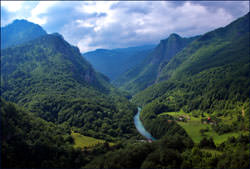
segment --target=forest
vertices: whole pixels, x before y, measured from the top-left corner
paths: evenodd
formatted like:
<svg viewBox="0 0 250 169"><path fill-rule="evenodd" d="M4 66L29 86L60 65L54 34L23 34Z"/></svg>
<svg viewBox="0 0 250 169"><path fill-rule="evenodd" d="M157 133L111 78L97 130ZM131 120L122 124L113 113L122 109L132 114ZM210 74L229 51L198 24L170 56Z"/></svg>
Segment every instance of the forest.
<svg viewBox="0 0 250 169"><path fill-rule="evenodd" d="M249 22L249 13L224 27L213 30L204 34L186 38L174 33L156 45L152 45L118 49L101 49L85 53L81 53L78 47L74 46L64 39L63 35L56 33L49 34L40 26L25 20L17 20L1 29L4 38L1 37L1 50L1 105L0 109L1 127L1 168L186 168L250 168L250 140L250 104L249 95L250 91ZM152 140L141 135L133 120L137 112L144 128L156 139ZM112 58L121 57L113 62L107 62Z"/></svg>

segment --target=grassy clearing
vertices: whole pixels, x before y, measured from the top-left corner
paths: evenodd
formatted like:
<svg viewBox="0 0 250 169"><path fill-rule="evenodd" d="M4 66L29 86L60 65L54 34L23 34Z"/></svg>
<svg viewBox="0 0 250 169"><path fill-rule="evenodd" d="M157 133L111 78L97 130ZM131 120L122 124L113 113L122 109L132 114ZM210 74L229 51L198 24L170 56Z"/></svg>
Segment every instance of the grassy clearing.
<svg viewBox="0 0 250 169"><path fill-rule="evenodd" d="M208 137L212 137L215 143L215 144L219 144L227 140L228 137L232 137L232 136L236 137L244 133L242 132L232 132L220 135L219 135L214 131L212 129L211 124L207 124L201 123L201 117L195 117L190 113L186 113L182 111L178 112L165 112L158 115L159 116L163 116L167 114L172 116L174 117L183 116L188 117L191 119L186 122L177 121L178 124L185 129L188 134L193 140L195 143L199 143L200 141L204 136L201 135L200 130L208 128L210 130L207 132L205 132L205 136ZM220 117L225 123L229 124L232 122L232 118L236 118L234 117ZM205 117L209 117L209 115L208 114L204 114Z"/></svg>
<svg viewBox="0 0 250 169"><path fill-rule="evenodd" d="M104 143L105 141L106 140L96 139L95 138L82 135L79 133L72 132L71 135L73 138L75 143L74 147L76 148L80 148L89 147L93 146L99 143Z"/></svg>
<svg viewBox="0 0 250 169"><path fill-rule="evenodd" d="M211 149L201 149L202 152L207 152L212 154L212 156L217 156L222 154L223 153L217 150Z"/></svg>
<svg viewBox="0 0 250 169"><path fill-rule="evenodd" d="M178 112L165 112L158 115L159 116L170 115L174 117L182 115L190 115L186 113L185 113L182 111Z"/></svg>
<svg viewBox="0 0 250 169"><path fill-rule="evenodd" d="M204 129L208 128L210 130L204 134L206 135L204 136L211 137L212 137L215 143L215 144L219 144L227 140L228 137L236 136L234 137L240 136L241 132L232 132L220 135L213 131L210 124L202 124L199 119L199 121L198 121L191 118L191 120L187 122L176 122L185 129L188 134L193 140L195 143L199 143L200 141L203 137L200 132L200 129Z"/></svg>

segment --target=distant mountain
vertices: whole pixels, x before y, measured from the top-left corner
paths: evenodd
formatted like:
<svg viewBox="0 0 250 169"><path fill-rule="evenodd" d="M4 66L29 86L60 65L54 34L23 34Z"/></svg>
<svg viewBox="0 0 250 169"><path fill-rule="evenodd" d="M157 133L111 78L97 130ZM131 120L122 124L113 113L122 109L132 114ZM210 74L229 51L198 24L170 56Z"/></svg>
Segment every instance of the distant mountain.
<svg viewBox="0 0 250 169"><path fill-rule="evenodd" d="M36 24L30 22L26 20L22 19L23 20L15 20L10 24L6 26L1 28L1 49L7 48L10 47L24 43L42 36L47 34L45 30L40 26Z"/></svg>
<svg viewBox="0 0 250 169"><path fill-rule="evenodd" d="M131 103L109 84L105 76L95 71L92 67L82 56L78 48L71 45L64 40L60 34L53 34L51 35L46 35L18 46L1 50L1 93L3 98L7 100L18 104L42 118L55 123L60 123L67 122L70 126L74 126L81 129L82 134L101 138L110 139L122 137L133 132L134 125L132 119L136 109Z"/></svg>
<svg viewBox="0 0 250 169"><path fill-rule="evenodd" d="M152 51L155 46L156 45L146 45L144 46L132 47L126 48L110 49L112 50L104 49L97 49L97 50L85 53L83 55L93 66L96 70L104 74L111 79L111 81L115 80L116 79L123 73L127 71L134 66L138 64L143 60L145 59L148 54Z"/></svg>
<svg viewBox="0 0 250 169"><path fill-rule="evenodd" d="M131 93L135 93L142 90L151 85L155 83L158 76L162 69L170 60L173 56L179 52L190 43L194 40L198 38L198 36L196 37L187 38L183 38L176 34L172 34L166 39L161 41L153 51L145 58L143 62L139 65L134 66L133 68L125 73L119 78L114 82L114 84L121 87L122 89L130 91Z"/></svg>

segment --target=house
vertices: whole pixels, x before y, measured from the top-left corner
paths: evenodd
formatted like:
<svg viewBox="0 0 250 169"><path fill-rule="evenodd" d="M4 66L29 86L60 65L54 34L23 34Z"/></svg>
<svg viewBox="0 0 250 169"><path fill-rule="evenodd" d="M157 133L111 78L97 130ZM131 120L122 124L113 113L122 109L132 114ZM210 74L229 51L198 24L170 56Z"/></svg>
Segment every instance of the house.
<svg viewBox="0 0 250 169"><path fill-rule="evenodd" d="M148 139L148 142L151 143L154 141L152 139Z"/></svg>

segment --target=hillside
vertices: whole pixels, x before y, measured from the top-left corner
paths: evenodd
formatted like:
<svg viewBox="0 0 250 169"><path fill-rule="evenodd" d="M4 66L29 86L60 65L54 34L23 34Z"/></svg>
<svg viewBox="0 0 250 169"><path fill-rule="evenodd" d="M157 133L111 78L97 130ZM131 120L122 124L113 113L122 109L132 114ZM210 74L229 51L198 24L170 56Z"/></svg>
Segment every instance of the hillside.
<svg viewBox="0 0 250 169"><path fill-rule="evenodd" d="M246 48L243 49L247 50L249 49L241 45L246 45L244 41L247 41L249 30L249 12L247 15L235 21L223 28L219 28L213 31L206 33L191 45L173 58L167 65L163 67L158 79L159 81L170 78L172 76L179 79L184 77L188 75L193 75L203 71L204 70L214 67L218 67L224 65L232 63L236 60L236 56L233 52L235 49L240 51L241 46ZM245 57L238 60L246 59L246 57L242 52L240 56ZM232 53L228 56L226 56L226 53ZM237 44L236 39L239 44Z"/></svg>
<svg viewBox="0 0 250 169"><path fill-rule="evenodd" d="M184 38L174 33L157 45L141 46L108 50L102 49L82 54L77 47L69 44L60 33L47 34L42 27L24 20L17 20L1 29L2 36L1 43L1 80L0 113L1 161L0 168L131 168L183 168L224 168L241 169L250 168L250 103L250 27L250 12L224 27L216 29L199 36ZM139 3L122 3L108 4L93 2L95 3L77 3L64 7L59 4L43 4L31 3L35 8L29 8L28 3L19 4L20 8L17 13L22 13L24 9L32 9L32 17L42 18L47 21L43 26L58 28L68 37L81 39L78 44L81 48L101 46L99 39L109 45L115 42L119 45L128 43L126 37L131 37L132 44L151 41L154 34L158 37L170 30L193 33L207 25L212 24L210 20L198 23L194 21L205 16L207 7L200 4L187 3L170 5L170 3L161 5L177 9L172 13L170 9L168 14L174 16L174 25L170 25L167 17L160 18L163 8L156 9L152 2L138 7ZM230 19L225 17L224 8L217 8L221 16L209 18L218 23ZM182 16L191 9L191 20L183 25ZM2 10L14 10L6 2ZM126 19L125 14L134 22L115 22ZM0 12L5 15L3 24L8 21L7 11ZM153 18L153 25L145 21ZM163 27L161 21L166 21L167 27ZM123 35L119 37L118 27ZM154 10L146 10L148 5ZM128 28L133 29L130 35ZM126 23L132 23L127 28ZM66 18L63 13L66 9ZM119 13L121 9L124 13Z"/></svg>
<svg viewBox="0 0 250 169"><path fill-rule="evenodd" d="M161 41L151 53L146 57L142 63L138 65L133 67L133 68L126 72L118 79L114 82L115 84L121 88L121 89L126 90L133 94L134 94L142 90L155 83L157 79L159 74L162 70L163 67L170 61L172 57L182 50L184 48L190 43L198 37L187 38L183 38L176 34L172 34L166 39Z"/></svg>
<svg viewBox="0 0 250 169"><path fill-rule="evenodd" d="M151 126L157 125L157 119L170 118L163 116L157 116L162 113L181 112L189 114L189 116L199 117L204 120L207 117L212 117L213 123L217 124L211 127L214 133L224 134L234 132L240 132L249 131L249 109L250 76L249 41L249 13L225 27L214 30L205 34L193 42L183 50L172 58L166 66L162 70L158 80L163 82L154 85L141 92L134 97L132 101L145 106L142 111L142 119L144 119L145 125L150 130ZM231 119L230 123L225 123L225 119ZM148 124L155 120L155 125Z"/></svg>
<svg viewBox="0 0 250 169"><path fill-rule="evenodd" d="M120 74L122 74L127 71L134 66L139 64L141 61L145 59L148 54L152 51L155 46L156 45L147 45L143 46L125 48L121 48L108 50L109 49L98 49L94 51L88 52L83 54L84 58L90 62L96 70L102 73L108 77L109 77L111 81L114 81L122 75Z"/></svg>
<svg viewBox="0 0 250 169"><path fill-rule="evenodd" d="M30 22L26 20L22 19L23 20L14 20L13 23L10 24L4 27L1 27L1 49L2 49L15 46L29 41L37 38L47 34L45 30L40 26L36 24Z"/></svg>
<svg viewBox="0 0 250 169"><path fill-rule="evenodd" d="M1 107L0 111L1 115L0 117L1 121L1 168L40 168L38 167L46 168L57 167L55 168L70 167L74 166L76 167L80 167L80 161L83 161L84 156L81 151L73 149L73 140L70 134L70 127L63 125L57 125L46 121L34 116L34 115L12 103L5 101L1 99ZM80 160L79 162L78 163L73 160L73 158Z"/></svg>
<svg viewBox="0 0 250 169"><path fill-rule="evenodd" d="M48 121L56 123L63 123L65 122L71 126L77 127L82 134L111 140L120 137L127 137L136 131L131 120L136 112L136 107L131 104L126 98L109 84L104 75L97 73L87 61L81 55L78 48L72 46L56 33L50 35L46 35L34 40L15 47L5 49L1 51L1 89L2 97L8 101L14 102Z"/></svg>

